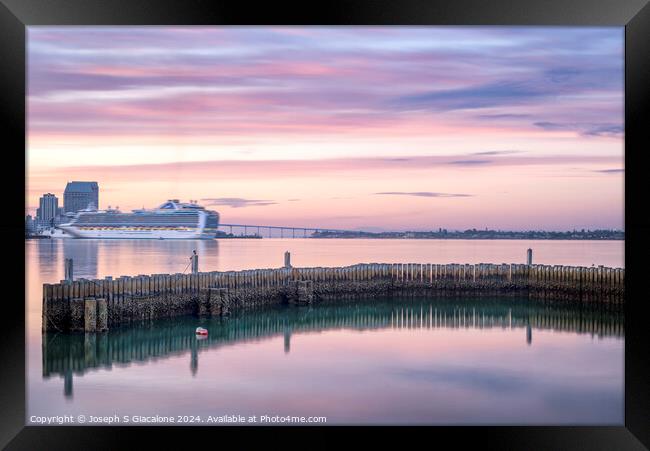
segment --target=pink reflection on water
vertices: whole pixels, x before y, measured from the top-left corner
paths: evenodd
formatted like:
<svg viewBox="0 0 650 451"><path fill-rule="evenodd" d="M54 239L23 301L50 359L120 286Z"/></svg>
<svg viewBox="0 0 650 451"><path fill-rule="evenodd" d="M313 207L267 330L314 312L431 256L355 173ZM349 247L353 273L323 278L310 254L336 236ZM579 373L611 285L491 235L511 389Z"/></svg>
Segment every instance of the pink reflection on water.
<svg viewBox="0 0 650 451"><path fill-rule="evenodd" d="M194 355L188 351L141 363L114 366L73 376L74 398L64 398L62 378L43 379L40 322L41 284L63 278L63 258L74 258L77 277L170 272L181 272L192 249L197 249L203 270L222 270L281 266L283 252L290 249L295 266L338 265L377 261L446 262L522 261L527 247L535 249L535 260L543 263L623 266L622 242L435 241L407 240L223 240L216 242L34 241L26 242L28 303L28 396L30 413L42 415L69 412L101 414L159 414L326 415L331 423L410 423L445 424L456 423L623 424L623 338L595 338L585 334L532 329L532 344L528 345L525 327L471 328L426 328L426 312L392 322L388 328L361 331L342 328L317 332L292 332L289 338L281 335L200 350ZM397 324L418 325L423 318L425 328L397 329Z"/></svg>
<svg viewBox="0 0 650 451"><path fill-rule="evenodd" d="M208 415L238 414L327 415L331 423L398 423L405 422L440 423L614 423L622 421L623 340L617 339L595 340L590 336L535 330L535 345L527 347L524 328L489 330L443 329L414 331L389 329L369 331L331 330L318 333L298 333L291 336L291 352L285 355L281 336L202 351L198 353L198 371L191 377L189 352L178 356L110 371L101 370L75 378L75 397L70 408L81 411L138 413L144 415L185 413ZM60 388L53 395L43 387L36 391L52 397L52 409L61 402ZM562 411L562 396L570 395L581 404ZM609 409L596 412L590 410L601 403ZM48 409L41 399L38 411ZM47 383L60 386L60 380Z"/></svg>

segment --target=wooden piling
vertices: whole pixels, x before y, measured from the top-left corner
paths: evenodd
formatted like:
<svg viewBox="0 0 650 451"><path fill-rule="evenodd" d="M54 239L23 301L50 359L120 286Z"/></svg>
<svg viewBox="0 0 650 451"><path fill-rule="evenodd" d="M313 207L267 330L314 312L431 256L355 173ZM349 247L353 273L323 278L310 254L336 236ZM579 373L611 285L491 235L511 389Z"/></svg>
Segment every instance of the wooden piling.
<svg viewBox="0 0 650 451"><path fill-rule="evenodd" d="M102 332L108 330L108 304L106 298L97 298L96 301L97 308L96 309L96 332Z"/></svg>
<svg viewBox="0 0 650 451"><path fill-rule="evenodd" d="M66 258L64 262L64 268L65 280L69 281L73 281L73 259L71 258Z"/></svg>
<svg viewBox="0 0 650 451"><path fill-rule="evenodd" d="M196 253L196 251L195 250L191 258L191 271L193 274L197 274L199 271L198 260L198 256Z"/></svg>

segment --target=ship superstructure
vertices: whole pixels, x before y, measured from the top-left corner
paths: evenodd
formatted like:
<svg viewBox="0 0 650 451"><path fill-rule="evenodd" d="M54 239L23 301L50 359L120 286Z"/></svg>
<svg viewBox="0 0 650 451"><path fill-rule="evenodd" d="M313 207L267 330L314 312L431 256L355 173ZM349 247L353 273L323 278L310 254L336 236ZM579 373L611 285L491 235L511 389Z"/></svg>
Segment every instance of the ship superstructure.
<svg viewBox="0 0 650 451"><path fill-rule="evenodd" d="M153 209L144 209L134 210L130 213L122 213L118 209L98 210L91 208L79 211L68 224L60 224L59 228L75 238L138 239L210 239L215 238L219 224L219 212L207 210L193 201L186 203L182 203L177 199L172 199Z"/></svg>

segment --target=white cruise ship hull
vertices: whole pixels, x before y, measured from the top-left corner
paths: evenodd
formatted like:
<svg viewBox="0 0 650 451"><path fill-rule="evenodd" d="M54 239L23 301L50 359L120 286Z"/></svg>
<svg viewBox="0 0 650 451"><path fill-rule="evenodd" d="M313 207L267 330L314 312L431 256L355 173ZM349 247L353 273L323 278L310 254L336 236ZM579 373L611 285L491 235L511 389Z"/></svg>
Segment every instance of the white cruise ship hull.
<svg viewBox="0 0 650 451"><path fill-rule="evenodd" d="M118 210L110 210L100 211L89 208L78 212L69 223L59 225L60 229L73 238L94 239L214 239L219 223L219 214L214 211L208 211L195 203L180 203L176 200L170 200L156 209L148 210L135 210L131 213L123 213Z"/></svg>
<svg viewBox="0 0 650 451"><path fill-rule="evenodd" d="M122 231L118 230L85 230L72 226L62 226L61 228L74 238L97 239L211 239L215 236L198 231L164 230L126 230Z"/></svg>
<svg viewBox="0 0 650 451"><path fill-rule="evenodd" d="M70 234L66 233L62 230L58 228L54 228L56 229L51 229L43 231L41 234L42 236L46 236L50 238L57 239L66 239L73 238Z"/></svg>

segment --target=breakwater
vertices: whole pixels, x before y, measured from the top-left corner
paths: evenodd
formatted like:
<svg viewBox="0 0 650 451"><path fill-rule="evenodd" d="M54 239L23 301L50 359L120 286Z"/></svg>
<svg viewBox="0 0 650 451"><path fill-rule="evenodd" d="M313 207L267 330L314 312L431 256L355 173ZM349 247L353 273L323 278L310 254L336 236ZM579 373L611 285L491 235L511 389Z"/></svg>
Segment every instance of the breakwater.
<svg viewBox="0 0 650 451"><path fill-rule="evenodd" d="M122 324L184 315L215 316L229 315L230 310L285 303L306 304L328 299L381 296L471 297L476 296L523 296L534 299L622 304L624 297L624 269L620 268L509 264L385 264L373 263L331 268L284 268L186 274L158 274L87 280L63 281L57 284L43 284L43 331L70 332L101 332Z"/></svg>

